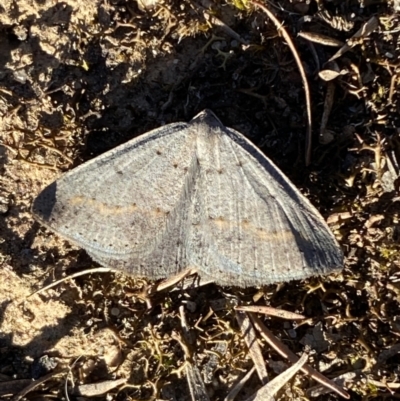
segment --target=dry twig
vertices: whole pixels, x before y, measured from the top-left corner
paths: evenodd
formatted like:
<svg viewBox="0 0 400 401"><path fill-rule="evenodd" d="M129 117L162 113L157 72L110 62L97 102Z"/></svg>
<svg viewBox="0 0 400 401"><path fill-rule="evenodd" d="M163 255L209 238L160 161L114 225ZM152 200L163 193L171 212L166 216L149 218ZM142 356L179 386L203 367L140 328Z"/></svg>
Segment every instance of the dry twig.
<svg viewBox="0 0 400 401"><path fill-rule="evenodd" d="M302 320L307 318L303 315L292 312L267 306L260 306L250 305L248 306L236 306L235 309L239 311L250 312L260 313L275 317L277 317L288 320Z"/></svg>
<svg viewBox="0 0 400 401"><path fill-rule="evenodd" d="M312 122L311 101L310 92L308 83L305 71L298 53L292 40L290 36L286 30L280 22L270 10L264 5L254 0L251 2L265 12L275 25L277 30L281 33L283 37L286 41L293 55L297 65L303 82L305 93L306 106L307 114L307 131L306 140L305 159L305 163L308 167L311 161L312 133Z"/></svg>

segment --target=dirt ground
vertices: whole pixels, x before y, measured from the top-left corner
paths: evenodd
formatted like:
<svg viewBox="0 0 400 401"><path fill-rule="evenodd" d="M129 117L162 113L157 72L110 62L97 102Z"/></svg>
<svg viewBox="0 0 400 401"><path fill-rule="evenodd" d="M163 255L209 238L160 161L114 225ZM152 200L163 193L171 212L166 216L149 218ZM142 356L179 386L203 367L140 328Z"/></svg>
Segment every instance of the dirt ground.
<svg viewBox="0 0 400 401"><path fill-rule="evenodd" d="M309 166L305 162L307 111L302 76L282 32L261 9L242 0L222 1L126 0L4 1L0 3L0 344L0 399L35 400L68 399L141 400L191 400L185 373L188 361L198 368L210 400L224 400L235 382L254 366L229 301L232 297L244 304L268 305L304 314L307 319L298 323L260 316L276 336L299 356L307 344L312 349L308 363L329 378L339 378L353 400L400 399L400 374L399 167L400 135L399 73L399 2L372 0L286 0L265 2L291 37L306 73L311 101L313 136ZM212 109L225 125L241 131L283 170L325 217L347 257L342 274L245 290L209 285L194 289L158 292L151 298L151 309L143 296L147 282L119 273L95 273L68 280L44 292L28 297L33 292L59 279L96 266L86 253L37 224L29 211L33 200L40 190L68 170L136 136L167 123L189 120L204 108ZM300 372L277 393L275 400L340 400L334 393L324 394L312 389L316 382ZM258 337L271 378L291 365ZM263 385L254 373L235 399L245 400Z"/></svg>

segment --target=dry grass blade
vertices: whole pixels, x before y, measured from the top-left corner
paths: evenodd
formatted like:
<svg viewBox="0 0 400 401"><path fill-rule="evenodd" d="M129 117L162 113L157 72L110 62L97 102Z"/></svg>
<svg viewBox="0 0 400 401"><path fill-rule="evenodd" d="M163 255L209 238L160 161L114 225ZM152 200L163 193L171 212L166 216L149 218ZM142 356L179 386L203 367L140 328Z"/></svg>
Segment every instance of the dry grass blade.
<svg viewBox="0 0 400 401"><path fill-rule="evenodd" d="M245 401L272 401L274 396L304 365L307 361L308 355L304 353L299 360L293 365L260 389L251 397Z"/></svg>
<svg viewBox="0 0 400 401"><path fill-rule="evenodd" d="M359 373L355 371L353 372L347 372L332 379L331 380L335 382L338 385L342 385L346 382L347 383L352 382L354 383ZM312 398L320 397L321 396L329 393L330 391L328 388L322 385L318 384L318 385L312 387L307 390L307 395Z"/></svg>
<svg viewBox="0 0 400 401"><path fill-rule="evenodd" d="M236 311L236 318L249 350L250 355L253 361L257 371L260 381L265 385L268 381L268 375L263 357L260 346L257 341L257 337L252 323L249 316L246 312Z"/></svg>
<svg viewBox="0 0 400 401"><path fill-rule="evenodd" d="M248 371L245 375L238 380L238 381L229 392L227 396L224 399L224 401L233 401L241 390L245 384L250 378L256 369L254 365L253 368Z"/></svg>
<svg viewBox="0 0 400 401"><path fill-rule="evenodd" d="M88 397L95 397L103 395L127 382L127 378L123 378L115 380L109 380L97 383L95 383L80 385L75 386L73 390L73 394L76 395Z"/></svg>
<svg viewBox="0 0 400 401"><path fill-rule="evenodd" d="M247 312L261 313L267 315L281 318L287 320L302 320L307 318L303 315L288 311L267 306L258 306L250 305L248 306L239 306L235 307L235 311L236 310Z"/></svg>
<svg viewBox="0 0 400 401"><path fill-rule="evenodd" d="M56 281L38 290L31 294L26 298L28 298L32 296L43 292L58 285L59 284L73 278L93 273L101 273L116 272L120 272L116 270L115 269L102 267L97 267L99 268L88 269L83 271L77 272L73 274Z"/></svg>
<svg viewBox="0 0 400 401"><path fill-rule="evenodd" d="M361 39L367 36L376 29L378 28L379 24L379 20L374 16L368 20L348 41L345 45L338 50L328 61L329 62L334 60L340 57L352 48L357 44L357 39Z"/></svg>
<svg viewBox="0 0 400 401"><path fill-rule="evenodd" d="M166 289L175 285L180 282L184 280L188 277L197 273L197 269L191 268L189 268L185 270L172 277L170 277L162 281L154 286L151 290L151 292L158 292Z"/></svg>
<svg viewBox="0 0 400 401"><path fill-rule="evenodd" d="M30 392L32 391L45 382L59 375L65 374L68 370L62 370L64 371L56 372L57 373L52 372L46 375L35 381L31 382L31 384L26 387L12 398L12 401L19 401L23 398Z"/></svg>
<svg viewBox="0 0 400 401"><path fill-rule="evenodd" d="M268 343L271 346L281 355L289 360L290 362L295 363L297 362L299 358L271 333L260 320L257 316L251 314L250 316L255 326L260 332L262 336ZM308 374L315 380L334 391L343 397L349 400L350 395L336 384L308 365L305 365L301 368L303 372Z"/></svg>
<svg viewBox="0 0 400 401"><path fill-rule="evenodd" d="M185 312L185 308L182 304L179 308L179 310L181 321L181 325L183 333L183 335L186 341L190 343L190 330L186 317Z"/></svg>
<svg viewBox="0 0 400 401"><path fill-rule="evenodd" d="M297 65L303 82L305 93L306 106L307 114L307 129L306 142L305 159L305 163L308 167L311 161L312 133L312 121L311 102L310 91L305 71L300 58L293 42L290 36L278 19L275 16L266 6L256 1L252 0L252 4L256 5L258 7L265 12L275 25L278 32L281 32L283 37L286 41L293 55Z"/></svg>
<svg viewBox="0 0 400 401"><path fill-rule="evenodd" d="M196 366L188 362L187 361L185 368L186 376L187 380L192 401L210 401L209 397L199 370Z"/></svg>
<svg viewBox="0 0 400 401"><path fill-rule="evenodd" d="M368 383L369 383L377 387L384 388L388 389L393 391L400 390L400 383L392 382L394 383L382 382L367 378Z"/></svg>
<svg viewBox="0 0 400 401"><path fill-rule="evenodd" d="M298 33L298 36L303 38L314 43L321 44L326 46L337 47L343 46L345 44L341 41L330 37L329 36L318 33L303 31L302 31Z"/></svg>
<svg viewBox="0 0 400 401"><path fill-rule="evenodd" d="M192 356L190 354L189 349L182 338L176 333L172 333L171 337L179 343L185 355L185 362L184 369L192 401L210 401L205 385L200 372L196 365L194 364Z"/></svg>
<svg viewBox="0 0 400 401"><path fill-rule="evenodd" d="M32 381L31 379L19 379L17 380L1 381L0 384L0 396L9 396L15 394L15 392L20 391L24 389L33 382Z"/></svg>
<svg viewBox="0 0 400 401"><path fill-rule="evenodd" d="M321 144L325 144L329 143L333 139L329 133L326 128L333 104L335 91L335 86L333 82L328 82L327 87L322 118L321 120L319 141Z"/></svg>
<svg viewBox="0 0 400 401"><path fill-rule="evenodd" d="M220 28L221 29L227 34L241 43L245 45L249 44L238 34L231 28L222 21L213 15L207 12L204 8L199 5L196 5L203 10L204 15L205 19L211 23L213 25Z"/></svg>

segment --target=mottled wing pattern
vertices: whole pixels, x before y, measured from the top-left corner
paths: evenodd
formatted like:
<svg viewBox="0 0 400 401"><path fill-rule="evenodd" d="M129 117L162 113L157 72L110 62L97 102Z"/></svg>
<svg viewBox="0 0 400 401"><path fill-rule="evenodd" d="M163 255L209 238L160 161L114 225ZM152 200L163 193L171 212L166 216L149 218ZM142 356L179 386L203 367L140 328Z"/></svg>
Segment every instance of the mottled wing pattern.
<svg viewBox="0 0 400 401"><path fill-rule="evenodd" d="M324 220L310 203L270 161L241 134L223 126L210 114L199 120L197 131L197 146L200 182L196 203L200 204L201 223L194 226L191 249L192 263L198 265L204 278L212 278L221 285L249 286L305 278L313 275L326 274L342 267L343 257L340 249Z"/></svg>

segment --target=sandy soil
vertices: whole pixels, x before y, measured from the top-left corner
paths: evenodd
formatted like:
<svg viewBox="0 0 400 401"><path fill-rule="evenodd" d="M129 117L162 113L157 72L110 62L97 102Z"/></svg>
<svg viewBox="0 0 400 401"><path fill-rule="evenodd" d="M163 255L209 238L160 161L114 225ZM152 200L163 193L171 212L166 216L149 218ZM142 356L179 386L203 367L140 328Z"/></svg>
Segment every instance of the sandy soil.
<svg viewBox="0 0 400 401"><path fill-rule="evenodd" d="M299 355L307 343L314 350L309 363L330 378L346 374L344 382L354 400L389 399L400 389L399 351L400 317L398 157L399 151L399 33L398 2L370 1L272 1L269 5L293 39L309 81L314 128L311 164L306 168L304 160L307 115L302 80L290 50L267 15L240 1L220 2L101 0L62 1L3 0L0 6L0 347L0 399L10 399L18 394L29 400L62 398L66 381L70 399L89 399L94 393L79 385L102 383L107 386L98 399L117 400L190 400L185 374L185 353L175 335L188 341L193 363L198 367L211 400L223 400L236 380L253 365L228 299L234 295L247 305L254 302L304 313L308 320L299 324L266 319L271 331ZM120 274L93 274L66 281L40 294L29 295L55 280L95 266L86 253L37 224L29 210L35 195L62 173L134 137L166 123L188 120L205 108L211 108L226 125L241 131L284 171L328 220L347 257L343 274L255 289L220 288L214 285L184 291L162 292L151 298L152 309L142 296L147 282ZM280 391L276 400L309 399L314 381L300 374ZM349 50L329 65L325 64L338 48L327 46L322 34L344 42L374 16L377 26L352 42ZM290 364L260 339L263 355L273 378ZM244 399L262 385L254 374L237 399ZM333 102L326 124L320 130L325 101L330 96ZM317 76L321 70L336 71L336 78L327 82ZM296 35L300 30L315 33L317 44ZM182 305L192 339L182 334ZM331 393L312 398L325 401L339 398ZM39 386L29 387L33 378Z"/></svg>

